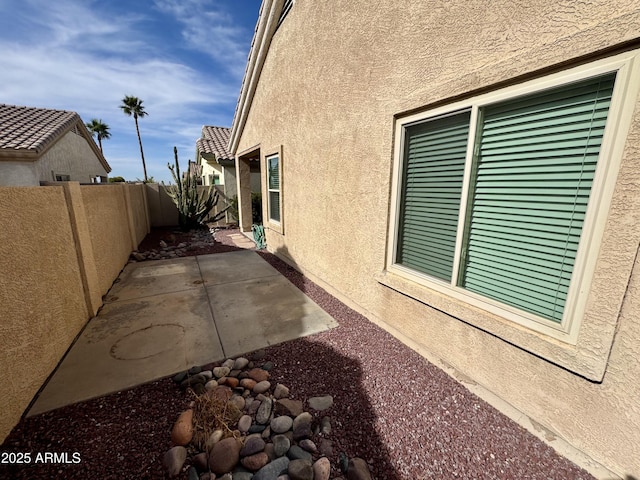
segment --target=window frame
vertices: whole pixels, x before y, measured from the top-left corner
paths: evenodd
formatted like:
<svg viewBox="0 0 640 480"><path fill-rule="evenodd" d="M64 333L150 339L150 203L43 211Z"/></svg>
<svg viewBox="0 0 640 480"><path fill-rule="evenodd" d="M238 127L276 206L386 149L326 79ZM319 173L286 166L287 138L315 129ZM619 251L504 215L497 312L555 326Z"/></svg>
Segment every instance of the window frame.
<svg viewBox="0 0 640 480"><path fill-rule="evenodd" d="M279 147L269 150L263 156L264 176L265 182L263 198L266 196L266 201L263 201L263 205L267 208L265 213L263 209L263 217L266 221L268 228L284 235L284 222L283 193L283 171L282 148L280 145ZM274 157L278 158L279 189L271 189L269 185L270 176L269 165L269 160ZM279 203L279 220L271 218L271 206L270 193L278 191Z"/></svg>
<svg viewBox="0 0 640 480"><path fill-rule="evenodd" d="M430 296L429 289L489 313L498 319L507 321L505 326L490 322L479 322L483 328L511 341L510 329L523 327L531 332L545 335L573 346L577 345L606 221L621 161L625 138L630 126L635 102L625 100L629 94L635 100L639 87L639 52L635 50L596 61L542 77L416 113L396 117L394 141L390 212L385 272L379 280L384 284L420 300ZM569 84L614 71L618 71L599 158L567 299L562 323L554 322L469 291L458 285L465 220L465 215L470 212L468 201L474 147L479 143L476 134L480 109L486 106L518 97ZM398 250L404 159L405 132L407 127L430 119L463 111L471 109L469 136L474 139L468 141L455 251L452 281L446 282L411 269L395 262ZM465 322L475 324L474 320L464 318ZM401 281L393 281L394 276L399 277Z"/></svg>

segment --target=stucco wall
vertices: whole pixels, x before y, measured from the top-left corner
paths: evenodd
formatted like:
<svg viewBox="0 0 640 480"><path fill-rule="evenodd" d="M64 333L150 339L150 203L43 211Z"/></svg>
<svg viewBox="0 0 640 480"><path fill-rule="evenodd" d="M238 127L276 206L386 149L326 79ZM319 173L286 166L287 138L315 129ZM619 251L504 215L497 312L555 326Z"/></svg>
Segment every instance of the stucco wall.
<svg viewBox="0 0 640 480"><path fill-rule="evenodd" d="M0 439L7 435L35 394L56 365L89 316L85 300L78 261L74 248L74 239L62 187L1 187L0 195L0 288L0 376L3 383L0 419Z"/></svg>
<svg viewBox="0 0 640 480"><path fill-rule="evenodd" d="M128 188L129 194L134 232L134 239L133 237L134 248L136 248L144 238L150 230L148 206L146 195L146 190L143 184L134 185L126 184L124 188Z"/></svg>
<svg viewBox="0 0 640 480"><path fill-rule="evenodd" d="M166 186L159 184L146 184L147 197L151 226L156 227L165 227L178 226L179 221L177 208L171 197L167 193ZM214 215L218 212L226 208L226 204L223 198L223 186L219 185L214 187L220 194L217 205L210 211L210 216ZM204 191L210 187L200 186L197 190ZM226 220L224 218L215 225L220 225L224 224Z"/></svg>
<svg viewBox="0 0 640 480"><path fill-rule="evenodd" d="M97 185L80 187L75 181L57 186L35 187L0 187L0 266L0 378L4 383L0 413L0 442L6 437L89 318L96 313L101 304L101 299L124 266L131 251L148 231L142 185ZM129 189L130 214L126 208L125 189ZM128 229L134 223L133 233Z"/></svg>
<svg viewBox="0 0 640 480"><path fill-rule="evenodd" d="M73 132L69 131L48 150L42 156L35 165L39 181L54 181L52 171L58 174L66 174L70 175L70 180L85 183L90 183L92 178L98 176L107 176L107 173L84 137Z"/></svg>
<svg viewBox="0 0 640 480"><path fill-rule="evenodd" d="M0 186L39 186L39 181L34 162L17 162L0 160Z"/></svg>
<svg viewBox="0 0 640 480"><path fill-rule="evenodd" d="M209 162L203 158L201 159L202 171L202 175L203 185L213 185L213 183L209 181L209 175L218 175L219 179L220 185L225 185L225 179L223 173L223 167L217 163Z"/></svg>
<svg viewBox="0 0 640 480"><path fill-rule="evenodd" d="M640 319L637 264L630 280L640 237L640 176L636 167L640 152L640 107L636 107L593 281L604 286L589 299L590 305L618 318L618 329L602 383L594 383L467 324L464 319L483 313L441 296L430 306L411 299L384 286L377 280L385 267L394 139L394 116L499 84L546 69L560 69L561 64L636 39L640 26L640 10L634 0L584 2L540 0L525 2L443 1L429 2L346 2L337 10L315 1L298 0L275 34L237 150L241 152L259 144L264 153L282 146L284 236L267 229L267 247L323 282L337 294L371 318L383 322L417 341L418 346L464 373L598 461L621 474L640 475L640 408L637 403L640 373L637 348ZM443 306L457 314L442 314Z"/></svg>
<svg viewBox="0 0 640 480"><path fill-rule="evenodd" d="M125 264L133 247L130 236L127 210L123 188L119 185L106 185L104 186L82 186L81 190L89 227L91 242L93 247L99 280L100 289L106 293Z"/></svg>

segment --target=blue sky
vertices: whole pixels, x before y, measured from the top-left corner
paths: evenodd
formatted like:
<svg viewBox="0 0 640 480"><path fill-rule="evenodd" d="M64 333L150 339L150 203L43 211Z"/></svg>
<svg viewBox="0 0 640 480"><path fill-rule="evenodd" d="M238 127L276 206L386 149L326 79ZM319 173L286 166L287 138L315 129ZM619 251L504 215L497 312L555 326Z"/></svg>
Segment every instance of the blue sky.
<svg viewBox="0 0 640 480"><path fill-rule="evenodd" d="M119 175L130 181L143 177L142 167L133 118L125 115L118 107L126 94L141 98L148 115L139 121L148 174L158 180L170 181L171 177L166 165L173 160L173 146L177 145L182 165L195 156L195 140L200 137L202 125L231 126L236 103L260 6L261 0L0 0L0 103L69 110L79 113L84 122L98 117L110 127L111 139L103 141L104 154L113 170L109 176Z"/></svg>

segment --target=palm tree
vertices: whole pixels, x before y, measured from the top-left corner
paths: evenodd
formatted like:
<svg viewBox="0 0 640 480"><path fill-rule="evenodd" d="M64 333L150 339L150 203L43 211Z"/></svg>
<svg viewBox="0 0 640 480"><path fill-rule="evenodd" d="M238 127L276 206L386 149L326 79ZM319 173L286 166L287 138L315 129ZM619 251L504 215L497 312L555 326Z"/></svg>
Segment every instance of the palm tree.
<svg viewBox="0 0 640 480"><path fill-rule="evenodd" d="M143 101L134 96L126 95L122 101L122 105L119 106L127 116L133 115L135 123L140 149L144 175L144 182L148 182L146 166L140 134L138 123L138 118L141 118L147 115L147 113L142 105Z"/></svg>
<svg viewBox="0 0 640 480"><path fill-rule="evenodd" d="M108 139L112 136L109 131L109 126L100 120L93 118L91 121L86 123L86 126L92 135L96 135L101 153L103 153L102 139Z"/></svg>

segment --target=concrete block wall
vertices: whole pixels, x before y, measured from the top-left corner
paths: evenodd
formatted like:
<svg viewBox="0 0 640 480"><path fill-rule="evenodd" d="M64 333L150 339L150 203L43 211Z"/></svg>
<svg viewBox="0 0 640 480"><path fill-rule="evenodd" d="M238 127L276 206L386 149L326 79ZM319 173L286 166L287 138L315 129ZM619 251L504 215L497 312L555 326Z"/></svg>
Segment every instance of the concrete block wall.
<svg viewBox="0 0 640 480"><path fill-rule="evenodd" d="M129 253L138 246L150 228L145 189L143 185L104 185L82 186L75 181L40 187L0 187L0 325L0 379L4 386L0 395L0 442L4 440L85 324L102 306L102 298L126 263ZM30 375L23 375L26 368Z"/></svg>
<svg viewBox="0 0 640 480"><path fill-rule="evenodd" d="M154 183L145 185L149 211L150 215L150 225L153 227L169 227L178 225L178 211L176 206L167 192L167 187L161 184ZM222 189L218 186L213 186L219 192L219 199L217 204L210 213L210 217L227 207L227 198ZM214 225L218 226L222 226L225 222L225 218ZM201 191L210 187L203 186L197 188Z"/></svg>

